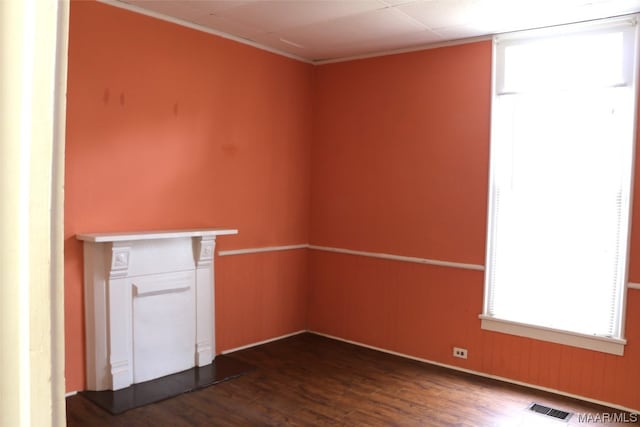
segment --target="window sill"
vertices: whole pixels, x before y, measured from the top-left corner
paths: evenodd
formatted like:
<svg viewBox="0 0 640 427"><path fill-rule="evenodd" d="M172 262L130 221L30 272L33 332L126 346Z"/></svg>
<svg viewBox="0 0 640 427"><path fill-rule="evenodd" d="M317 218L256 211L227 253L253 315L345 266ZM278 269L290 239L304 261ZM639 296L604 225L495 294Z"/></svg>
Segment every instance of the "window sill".
<svg viewBox="0 0 640 427"><path fill-rule="evenodd" d="M485 315L480 315L482 329L514 335L571 346L617 355L622 356L624 353L624 347L627 341L623 339L594 336L526 324L500 319Z"/></svg>

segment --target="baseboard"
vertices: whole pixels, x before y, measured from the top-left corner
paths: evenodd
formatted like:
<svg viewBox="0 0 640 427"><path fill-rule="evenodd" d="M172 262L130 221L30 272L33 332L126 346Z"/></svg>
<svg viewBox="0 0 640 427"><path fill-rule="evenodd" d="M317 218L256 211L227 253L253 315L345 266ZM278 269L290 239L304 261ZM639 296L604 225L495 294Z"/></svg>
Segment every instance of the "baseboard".
<svg viewBox="0 0 640 427"><path fill-rule="evenodd" d="M310 332L306 330L300 330L295 332L275 337L265 340L257 342L226 350L220 353L226 355L238 351L243 350L272 342L287 338L304 333Z"/></svg>
<svg viewBox="0 0 640 427"><path fill-rule="evenodd" d="M417 357L385 349L346 339L331 335L310 330L306 332L358 346L409 359L441 367L482 377L492 379L554 394L584 401L628 412L633 413L640 413L640 409L633 409L609 402L598 400L575 394L569 393L559 390L519 381L504 377L498 376L443 363Z"/></svg>

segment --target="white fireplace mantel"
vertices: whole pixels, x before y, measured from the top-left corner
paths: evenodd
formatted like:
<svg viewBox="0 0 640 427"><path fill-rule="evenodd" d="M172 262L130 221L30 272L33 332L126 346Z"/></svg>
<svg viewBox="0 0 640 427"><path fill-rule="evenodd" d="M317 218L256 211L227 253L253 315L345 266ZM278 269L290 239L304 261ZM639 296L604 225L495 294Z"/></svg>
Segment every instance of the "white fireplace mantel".
<svg viewBox="0 0 640 427"><path fill-rule="evenodd" d="M237 234L238 230L222 228L116 233L97 233L79 234L75 237L84 242L84 272L87 390L117 390L138 383L194 367L210 364L215 357L214 292L214 250L217 236Z"/></svg>

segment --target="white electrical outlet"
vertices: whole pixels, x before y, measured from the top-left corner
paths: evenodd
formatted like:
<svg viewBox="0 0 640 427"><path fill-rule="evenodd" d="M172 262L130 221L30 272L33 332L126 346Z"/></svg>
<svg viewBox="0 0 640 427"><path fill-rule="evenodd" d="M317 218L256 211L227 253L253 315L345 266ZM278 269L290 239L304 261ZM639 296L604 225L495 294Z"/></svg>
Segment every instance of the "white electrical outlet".
<svg viewBox="0 0 640 427"><path fill-rule="evenodd" d="M454 347L453 350L453 356L458 358L467 359L467 353L468 353L467 349L456 347Z"/></svg>

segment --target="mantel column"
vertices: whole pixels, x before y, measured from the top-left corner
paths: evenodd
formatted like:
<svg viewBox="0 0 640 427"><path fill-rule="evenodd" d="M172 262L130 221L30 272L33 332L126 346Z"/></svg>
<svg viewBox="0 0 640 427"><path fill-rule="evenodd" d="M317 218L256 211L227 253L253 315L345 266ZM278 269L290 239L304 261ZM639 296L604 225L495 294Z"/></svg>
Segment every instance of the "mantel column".
<svg viewBox="0 0 640 427"><path fill-rule="evenodd" d="M215 236L202 236L200 237L194 237L194 251L196 266L196 311L197 315L196 324L196 366L204 366L210 364L215 357L215 336L214 321L215 317L214 268L213 256L214 258L216 240Z"/></svg>
<svg viewBox="0 0 640 427"><path fill-rule="evenodd" d="M114 242L106 246L110 258L109 280L107 288L109 313L107 319L110 346L109 359L109 372L111 380L111 389L118 390L127 387L133 383L132 331L131 310L124 310L116 312L114 308L131 307L132 302L131 287L128 279L132 247L129 242Z"/></svg>

